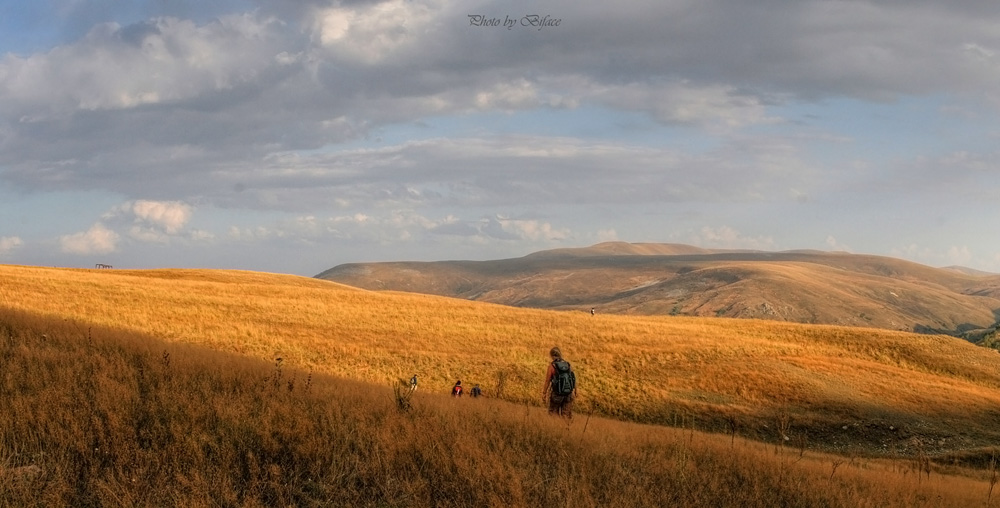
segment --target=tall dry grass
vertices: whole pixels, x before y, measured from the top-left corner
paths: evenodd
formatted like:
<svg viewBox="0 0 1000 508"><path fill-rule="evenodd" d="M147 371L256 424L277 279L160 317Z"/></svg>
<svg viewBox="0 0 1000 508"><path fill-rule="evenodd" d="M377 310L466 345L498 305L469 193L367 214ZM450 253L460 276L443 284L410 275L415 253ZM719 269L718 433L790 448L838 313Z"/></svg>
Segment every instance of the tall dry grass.
<svg viewBox="0 0 1000 508"><path fill-rule="evenodd" d="M580 417L569 425L532 407L493 400L454 400L445 396L416 393L409 409L400 410L390 389L322 375L314 375L282 365L180 344L100 326L82 328L69 320L2 310L0 320L0 506L186 506L315 506L406 507L527 506L844 507L985 507L992 485L984 473L932 466L928 475L916 461L847 460L839 457L680 429ZM30 475L17 473L28 467L38 468Z"/></svg>
<svg viewBox="0 0 1000 508"><path fill-rule="evenodd" d="M573 364L580 380L579 411L639 422L675 425L687 419L702 429L726 433L734 425L739 435L774 440L774 420L785 413L790 433L809 436L810 446L849 452L860 446L865 453L917 453L914 438L931 454L987 446L1000 440L1000 363L996 353L953 338L869 329L727 319L618 316L522 309L413 294L368 292L310 278L249 272L206 270L84 270L0 266L0 306L78 322L81 333L91 326L149 334L171 343L187 343L267 361L281 357L287 369L329 374L385 386L418 373L421 392L445 393L457 378L490 389L504 379L503 399L520 404L536 404L549 348L558 344Z"/></svg>

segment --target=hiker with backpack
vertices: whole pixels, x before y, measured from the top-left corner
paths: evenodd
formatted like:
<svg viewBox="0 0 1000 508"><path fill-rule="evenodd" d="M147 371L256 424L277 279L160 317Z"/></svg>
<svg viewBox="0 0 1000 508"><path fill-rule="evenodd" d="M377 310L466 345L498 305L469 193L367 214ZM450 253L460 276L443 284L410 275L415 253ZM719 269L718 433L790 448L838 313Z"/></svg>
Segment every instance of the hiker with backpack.
<svg viewBox="0 0 1000 508"><path fill-rule="evenodd" d="M460 397L462 396L463 388L461 384L461 380L458 380L452 389L451 394L454 397Z"/></svg>
<svg viewBox="0 0 1000 508"><path fill-rule="evenodd" d="M559 347L553 347L550 351L551 362L548 367L542 393L543 404L548 403L548 414L560 416L567 419L572 419L572 403L576 396L576 385L575 374L572 370L571 365L563 358Z"/></svg>

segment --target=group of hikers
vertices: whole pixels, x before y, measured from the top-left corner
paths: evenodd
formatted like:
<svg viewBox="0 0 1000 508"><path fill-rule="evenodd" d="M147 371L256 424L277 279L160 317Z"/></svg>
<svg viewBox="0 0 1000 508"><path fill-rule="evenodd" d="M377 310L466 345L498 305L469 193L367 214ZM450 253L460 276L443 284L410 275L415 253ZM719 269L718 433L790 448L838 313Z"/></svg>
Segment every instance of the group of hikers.
<svg viewBox="0 0 1000 508"><path fill-rule="evenodd" d="M543 405L547 405L549 414L560 416L568 419L572 419L572 408L573 402L576 397L576 384L575 375L569 362L564 359L559 347L554 347L549 351L550 361L545 376L545 380L542 387L541 397ZM452 397L461 398L464 392L461 380L457 380L451 390ZM484 395L478 383L470 391L470 397L477 398ZM419 384L415 373L410 380L409 386L410 392L414 392Z"/></svg>
<svg viewBox="0 0 1000 508"><path fill-rule="evenodd" d="M461 397L463 394L463 387L461 383L461 380L457 380L455 384L452 388L451 393L452 397ZM477 398L482 396L482 391L477 383L471 390L470 393L470 397Z"/></svg>
<svg viewBox="0 0 1000 508"><path fill-rule="evenodd" d="M457 380L451 391L451 395L454 397L462 397L464 390L461 380ZM477 398L483 395L479 384L475 384L470 393L470 397ZM417 376L415 373L411 378L409 384L410 393L416 390L418 383Z"/></svg>

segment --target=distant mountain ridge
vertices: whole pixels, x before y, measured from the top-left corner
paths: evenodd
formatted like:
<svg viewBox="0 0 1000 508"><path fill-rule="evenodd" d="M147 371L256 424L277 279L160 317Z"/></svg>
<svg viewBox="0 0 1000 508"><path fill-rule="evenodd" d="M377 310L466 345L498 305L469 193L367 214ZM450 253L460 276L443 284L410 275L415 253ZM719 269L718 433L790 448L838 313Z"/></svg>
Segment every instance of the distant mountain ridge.
<svg viewBox="0 0 1000 508"><path fill-rule="evenodd" d="M1000 314L1000 275L951 268L935 268L890 257L807 250L785 251L716 250L678 244L607 242L588 247L546 250L518 258L487 261L390 262L341 264L315 277L366 289L416 292L523 307L569 310L596 310L602 313L645 315L684 315L753 318L807 323L861 326L958 335L972 330L985 329L996 323Z"/></svg>
<svg viewBox="0 0 1000 508"><path fill-rule="evenodd" d="M738 252L729 250L713 250L682 244L646 243L606 242L589 247L577 248L562 248L542 251L531 254L525 257L593 256L612 255L678 255L707 254L727 252Z"/></svg>

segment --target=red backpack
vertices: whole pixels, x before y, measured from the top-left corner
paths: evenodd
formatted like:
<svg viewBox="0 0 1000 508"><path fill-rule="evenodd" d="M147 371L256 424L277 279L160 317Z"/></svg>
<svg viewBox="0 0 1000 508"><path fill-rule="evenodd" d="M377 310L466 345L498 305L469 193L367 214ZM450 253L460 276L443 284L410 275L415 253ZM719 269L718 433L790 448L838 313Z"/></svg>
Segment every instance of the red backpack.
<svg viewBox="0 0 1000 508"><path fill-rule="evenodd" d="M456 385L453 387L452 394L454 396L461 396L462 390L462 386L460 385Z"/></svg>

